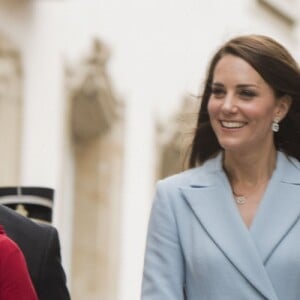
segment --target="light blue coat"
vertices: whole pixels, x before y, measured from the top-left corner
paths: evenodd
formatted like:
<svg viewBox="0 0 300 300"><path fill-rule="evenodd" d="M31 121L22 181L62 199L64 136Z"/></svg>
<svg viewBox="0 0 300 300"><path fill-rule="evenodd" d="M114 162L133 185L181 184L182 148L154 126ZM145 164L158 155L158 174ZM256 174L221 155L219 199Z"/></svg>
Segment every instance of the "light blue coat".
<svg viewBox="0 0 300 300"><path fill-rule="evenodd" d="M268 185L267 189L249 230L242 219L233 198L229 182L222 168L222 154L208 161L202 166L168 178L158 182L156 196L153 204L148 232L141 300L264 300L300 300L300 163L278 151L276 168Z"/></svg>

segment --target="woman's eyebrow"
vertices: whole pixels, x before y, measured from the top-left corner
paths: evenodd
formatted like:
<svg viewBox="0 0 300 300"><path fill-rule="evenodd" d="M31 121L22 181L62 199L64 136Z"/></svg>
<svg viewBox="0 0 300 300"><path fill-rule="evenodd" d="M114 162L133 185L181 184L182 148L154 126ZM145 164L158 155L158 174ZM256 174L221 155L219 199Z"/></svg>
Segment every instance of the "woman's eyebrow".
<svg viewBox="0 0 300 300"><path fill-rule="evenodd" d="M235 87L241 88L252 87L258 87L258 85L256 84L239 84Z"/></svg>
<svg viewBox="0 0 300 300"><path fill-rule="evenodd" d="M258 84L250 83L245 83L243 84L237 84L236 87L239 88L255 87L256 87L260 86ZM224 84L223 84L219 82L214 82L213 81L212 86L224 87Z"/></svg>
<svg viewBox="0 0 300 300"><path fill-rule="evenodd" d="M219 86L223 87L225 85L223 84L218 82L214 82L213 81L212 86Z"/></svg>

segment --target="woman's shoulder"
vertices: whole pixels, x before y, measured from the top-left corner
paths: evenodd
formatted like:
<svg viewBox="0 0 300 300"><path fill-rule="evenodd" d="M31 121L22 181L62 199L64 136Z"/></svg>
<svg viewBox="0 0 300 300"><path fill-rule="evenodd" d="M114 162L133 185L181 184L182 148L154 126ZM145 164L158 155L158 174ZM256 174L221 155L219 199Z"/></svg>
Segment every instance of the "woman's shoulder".
<svg viewBox="0 0 300 300"><path fill-rule="evenodd" d="M184 171L159 180L158 185L162 185L167 186L169 185L173 187L176 186L180 187L181 186L193 185L195 183L200 184L206 182L213 176L218 172L222 171L222 158L221 154L215 157L210 159L206 161L201 165Z"/></svg>
<svg viewBox="0 0 300 300"><path fill-rule="evenodd" d="M5 231L3 226L1 224L0 226L0 236L5 235Z"/></svg>
<svg viewBox="0 0 300 300"><path fill-rule="evenodd" d="M177 173L161 179L157 182L160 184L181 184L188 183L192 177L193 178L195 175L196 174L201 173L202 168L204 167L200 166L199 166L194 168L185 170L181 172Z"/></svg>
<svg viewBox="0 0 300 300"><path fill-rule="evenodd" d="M7 236L4 229L2 225L0 225L0 256L3 256L3 253L5 253L7 254L14 251L19 249L15 242Z"/></svg>

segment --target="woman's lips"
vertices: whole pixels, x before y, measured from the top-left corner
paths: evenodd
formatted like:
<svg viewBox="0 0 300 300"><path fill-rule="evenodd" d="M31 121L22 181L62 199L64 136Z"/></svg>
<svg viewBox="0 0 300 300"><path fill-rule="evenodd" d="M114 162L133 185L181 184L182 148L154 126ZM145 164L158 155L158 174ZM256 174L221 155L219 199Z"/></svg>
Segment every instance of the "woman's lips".
<svg viewBox="0 0 300 300"><path fill-rule="evenodd" d="M246 125L246 122L236 121L227 121L221 120L220 122L222 127L230 129L242 128L243 127Z"/></svg>

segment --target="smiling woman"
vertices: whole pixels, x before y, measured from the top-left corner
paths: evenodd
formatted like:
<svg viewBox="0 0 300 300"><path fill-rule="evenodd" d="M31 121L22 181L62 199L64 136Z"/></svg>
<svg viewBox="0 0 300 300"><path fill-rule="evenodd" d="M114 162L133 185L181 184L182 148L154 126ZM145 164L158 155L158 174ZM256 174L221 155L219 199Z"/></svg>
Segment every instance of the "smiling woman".
<svg viewBox="0 0 300 300"><path fill-rule="evenodd" d="M292 100L292 106L286 118L280 121L281 130L274 137L275 145L277 149L284 147L285 152L300 159L300 154L298 146L300 135L296 128L300 128L300 119L297 117L300 112L300 102L298 99L300 93L299 78L299 68L295 60L287 51L284 47L269 37L251 35L253 36L244 36L228 41L214 56L209 66L203 93L202 101L199 113L197 125L197 130L195 134L190 159L190 167L193 167L203 162L220 151L222 147L219 143L210 123L208 111L208 104L210 97L222 91L222 86L216 86L212 83L217 83L214 77L215 73L222 67L221 63L224 56L230 56L232 60L241 59L240 64L244 63L244 68L252 69L252 75L256 75L260 85L268 85L277 100L283 96ZM258 92L248 86L248 90L244 85L244 89L240 90L246 98L252 97L251 93ZM245 79L250 76L249 72L244 73L240 69L240 80ZM232 70L227 70L227 75L223 73L223 76L231 75ZM242 84L249 84L247 81ZM202 143L206 143L204 148Z"/></svg>
<svg viewBox="0 0 300 300"><path fill-rule="evenodd" d="M219 143L223 149L227 150L227 154L237 151L247 154L250 150L260 156L264 153L271 155L273 151L273 134L270 129L272 123L275 118L279 121L285 117L291 103L291 98L286 96L276 98L274 91L251 65L241 58L231 55L226 55L219 60L214 72L211 94L208 103L208 110L211 125L217 137Z"/></svg>
<svg viewBox="0 0 300 300"><path fill-rule="evenodd" d="M221 47L213 57L208 71L190 157L190 170L165 179L158 183L149 223L142 290L142 300L192 300L203 299L226 300L254 299L283 300L299 299L300 291L299 283L300 253L299 237L300 233L299 215L300 211L300 73L298 65L285 48L267 36L250 35L234 38Z"/></svg>

